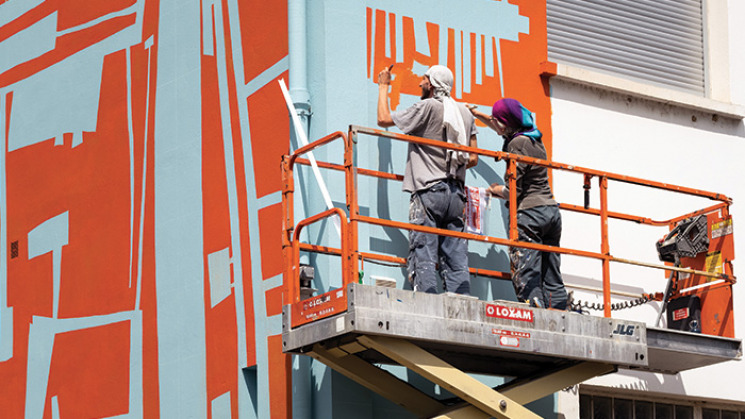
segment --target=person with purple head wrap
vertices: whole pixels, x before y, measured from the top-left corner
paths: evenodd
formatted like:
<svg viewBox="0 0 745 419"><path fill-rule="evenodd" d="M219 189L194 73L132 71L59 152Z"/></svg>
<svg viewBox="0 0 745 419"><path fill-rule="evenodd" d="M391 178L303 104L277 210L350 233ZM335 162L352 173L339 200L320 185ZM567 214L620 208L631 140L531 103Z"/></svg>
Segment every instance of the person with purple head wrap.
<svg viewBox="0 0 745 419"><path fill-rule="evenodd" d="M562 227L561 217L557 203L553 197L548 178L547 168L543 166L517 163L516 186L518 240L559 247ZM563 310L567 308L567 295L560 272L560 255L557 253L511 247L510 252L512 278L518 300L540 307L548 307ZM491 117L477 110L475 106L468 106L473 115L500 134L504 140L502 151L545 160L547 155L542 139L542 134L535 126L533 114L518 101L510 98L505 98L493 103ZM490 194L507 200L512 192L505 184L494 183L489 188Z"/></svg>
<svg viewBox="0 0 745 419"><path fill-rule="evenodd" d="M409 209L409 223L463 232L465 224L465 209L466 197L464 187L466 168L476 165L478 155L448 150L442 148L409 143L402 189L411 194ZM378 125L382 127L395 126L406 134L446 142L477 147L475 120L466 107L452 99L450 95L453 83L453 74L446 66L436 65L429 68L419 83L422 99L406 109L391 112L388 97L392 66L384 69L378 75L379 92L377 109ZM407 259L408 277L414 291L437 293L437 273L442 278L445 291L469 295L470 291L470 279L468 265L467 243L466 239L409 231L409 254Z"/></svg>

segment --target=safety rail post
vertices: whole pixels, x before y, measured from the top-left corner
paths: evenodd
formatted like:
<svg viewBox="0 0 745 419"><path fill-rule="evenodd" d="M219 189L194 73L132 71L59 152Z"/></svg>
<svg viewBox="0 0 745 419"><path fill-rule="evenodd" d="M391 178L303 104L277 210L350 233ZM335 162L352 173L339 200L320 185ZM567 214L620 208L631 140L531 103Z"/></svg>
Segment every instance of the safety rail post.
<svg viewBox="0 0 745 419"><path fill-rule="evenodd" d="M509 239L513 241L517 241L519 236L517 222L517 190L516 186L517 164L515 160L511 158L507 158L507 182L509 190Z"/></svg>
<svg viewBox="0 0 745 419"><path fill-rule="evenodd" d="M348 270L344 268L349 258L348 227L348 223L346 215L342 209L334 207L300 221L294 230L292 244L292 265L296 267L299 262L300 250L300 242L299 237L300 233L304 227L315 222L333 215L338 215L340 219L341 237L342 278L342 283L345 287L350 281L350 274ZM300 301L299 288L299 280L293 272L288 290L286 286L288 293L288 303L292 304Z"/></svg>
<svg viewBox="0 0 745 419"><path fill-rule="evenodd" d="M590 206L590 195L591 185L592 175L586 174L584 174L584 182L583 186L584 192L584 210L588 210Z"/></svg>
<svg viewBox="0 0 745 419"><path fill-rule="evenodd" d="M290 291L293 275L293 271L297 271L297 267L295 263L290 263L293 254L292 241L294 226L294 181L292 160L290 156L284 155L281 162L282 170L282 190L281 201L283 214L282 219L282 252L284 264L283 275L283 290L284 304L291 302L291 291Z"/></svg>
<svg viewBox="0 0 745 419"><path fill-rule="evenodd" d="M357 174L355 146L357 133L350 125L348 134L345 140L344 165L345 171L346 193L347 207L349 215L348 241L349 247L349 256L348 263L351 281L355 281L359 279L359 263L360 259L358 239L359 207L357 189Z"/></svg>
<svg viewBox="0 0 745 419"><path fill-rule="evenodd" d="M600 200L601 244L601 252L603 256L602 263L602 272L604 315L607 318L611 317L611 297L610 293L611 289L610 278L610 252L608 234L608 207L607 198L608 178L602 175L599 179Z"/></svg>

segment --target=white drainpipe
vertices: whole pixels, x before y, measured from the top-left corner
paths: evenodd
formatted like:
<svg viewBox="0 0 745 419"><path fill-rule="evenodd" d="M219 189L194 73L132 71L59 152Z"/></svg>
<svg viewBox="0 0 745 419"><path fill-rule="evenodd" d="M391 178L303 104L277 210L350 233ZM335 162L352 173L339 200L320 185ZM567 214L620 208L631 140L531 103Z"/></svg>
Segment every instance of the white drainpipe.
<svg viewBox="0 0 745 419"><path fill-rule="evenodd" d="M307 137L311 112L310 96L308 90L307 63L307 23L306 0L288 0L288 35L289 69L289 92L302 123L302 128ZM312 418L312 406L311 363L308 357L300 355L293 355L292 368L292 413L294 418ZM296 194L296 208L304 208L302 194ZM307 264L307 255L301 261Z"/></svg>

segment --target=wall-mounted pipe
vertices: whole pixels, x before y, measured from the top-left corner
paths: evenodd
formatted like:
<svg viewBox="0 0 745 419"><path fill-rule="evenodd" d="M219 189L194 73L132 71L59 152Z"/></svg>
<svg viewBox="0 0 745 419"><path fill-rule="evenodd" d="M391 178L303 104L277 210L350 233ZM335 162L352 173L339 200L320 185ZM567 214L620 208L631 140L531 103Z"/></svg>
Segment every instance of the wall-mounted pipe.
<svg viewBox="0 0 745 419"><path fill-rule="evenodd" d="M305 124L304 128L307 134L309 119L311 112L311 105L308 87L307 64L307 15L306 0L288 0L288 31L289 65L289 91L299 115Z"/></svg>
<svg viewBox="0 0 745 419"><path fill-rule="evenodd" d="M311 110L310 95L308 89L307 62L307 5L306 0L288 0L288 30L289 92L298 115L302 123L302 127L297 127L308 135ZM292 416L298 418L305 418L312 417L312 392L310 359L304 356L293 355L292 370ZM298 194L296 205L303 208L302 194ZM308 263L307 255L303 263Z"/></svg>

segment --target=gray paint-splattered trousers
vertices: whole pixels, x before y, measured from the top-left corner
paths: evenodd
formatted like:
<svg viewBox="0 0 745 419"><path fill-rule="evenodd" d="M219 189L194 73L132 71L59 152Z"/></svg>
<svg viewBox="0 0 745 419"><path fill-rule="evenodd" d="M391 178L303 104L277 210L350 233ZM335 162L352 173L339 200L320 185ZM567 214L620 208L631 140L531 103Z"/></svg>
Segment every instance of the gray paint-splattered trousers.
<svg viewBox="0 0 745 419"><path fill-rule="evenodd" d="M556 253L513 247L510 251L513 284L519 301L541 306L565 310L567 305L567 295L560 272L560 255ZM553 246L559 246L562 227L561 216L557 205L535 207L518 211L517 219L519 240Z"/></svg>
<svg viewBox="0 0 745 419"><path fill-rule="evenodd" d="M456 238L414 231L410 231L409 238L408 276L414 290L430 293L437 293L437 271L436 266L439 261L439 273L442 278L445 291L468 295L470 291L470 282L468 267L467 240L460 238ZM409 222L417 225L442 228L460 232L464 230L466 196L462 184L454 180L437 182L429 188L412 194L409 211Z"/></svg>

